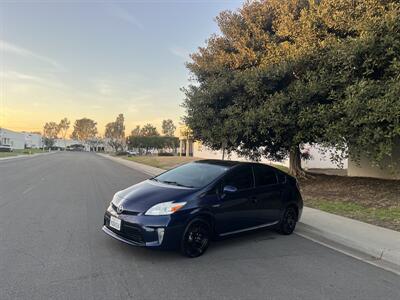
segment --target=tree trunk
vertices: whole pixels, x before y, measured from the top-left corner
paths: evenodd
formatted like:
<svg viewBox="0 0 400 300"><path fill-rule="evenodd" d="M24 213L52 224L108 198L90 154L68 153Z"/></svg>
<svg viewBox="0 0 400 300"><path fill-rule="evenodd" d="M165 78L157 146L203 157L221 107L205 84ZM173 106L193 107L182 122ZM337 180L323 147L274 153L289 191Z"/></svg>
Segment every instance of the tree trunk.
<svg viewBox="0 0 400 300"><path fill-rule="evenodd" d="M299 177L306 177L306 174L304 170L302 169L301 164L301 154L299 146L295 146L290 150L289 157L289 172L292 176Z"/></svg>
<svg viewBox="0 0 400 300"><path fill-rule="evenodd" d="M222 142L222 160L224 160L225 159L226 145L227 144L224 140L224 142Z"/></svg>

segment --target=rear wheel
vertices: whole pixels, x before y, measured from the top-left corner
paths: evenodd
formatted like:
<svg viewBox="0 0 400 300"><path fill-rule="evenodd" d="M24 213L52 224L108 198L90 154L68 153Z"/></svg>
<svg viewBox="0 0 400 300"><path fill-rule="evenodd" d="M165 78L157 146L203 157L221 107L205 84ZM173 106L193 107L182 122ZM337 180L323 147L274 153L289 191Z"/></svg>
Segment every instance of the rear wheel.
<svg viewBox="0 0 400 300"><path fill-rule="evenodd" d="M293 207L287 207L285 211L279 224L278 225L278 232L285 235L290 235L294 230L296 226L297 220L297 210Z"/></svg>
<svg viewBox="0 0 400 300"><path fill-rule="evenodd" d="M195 219L190 222L186 228L182 238L181 245L181 253L185 256L192 258L200 256L205 253L209 245L211 236L211 232L209 224L205 221L201 219Z"/></svg>

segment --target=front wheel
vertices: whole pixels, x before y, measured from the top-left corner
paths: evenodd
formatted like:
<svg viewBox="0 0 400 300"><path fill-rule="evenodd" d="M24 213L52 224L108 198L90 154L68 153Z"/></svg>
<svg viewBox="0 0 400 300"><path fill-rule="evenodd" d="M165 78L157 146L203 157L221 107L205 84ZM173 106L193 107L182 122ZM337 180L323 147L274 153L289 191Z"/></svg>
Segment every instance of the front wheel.
<svg viewBox="0 0 400 300"><path fill-rule="evenodd" d="M296 226L297 220L297 212L295 208L293 207L288 207L285 211L283 215L281 220L278 225L278 232L284 235L290 235L294 230Z"/></svg>
<svg viewBox="0 0 400 300"><path fill-rule="evenodd" d="M201 219L195 219L189 223L184 232L181 243L181 253L185 256L192 258L198 257L205 253L209 245L211 236L210 232L210 228L209 224Z"/></svg>

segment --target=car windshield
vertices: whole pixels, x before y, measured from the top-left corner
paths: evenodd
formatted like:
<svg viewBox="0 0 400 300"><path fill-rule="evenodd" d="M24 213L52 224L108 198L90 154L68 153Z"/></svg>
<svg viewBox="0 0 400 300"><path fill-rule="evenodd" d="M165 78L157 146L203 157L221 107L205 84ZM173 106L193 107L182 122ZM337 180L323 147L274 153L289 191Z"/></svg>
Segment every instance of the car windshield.
<svg viewBox="0 0 400 300"><path fill-rule="evenodd" d="M153 180L173 185L189 187L198 188L203 187L207 185L224 173L228 168L223 166L201 163L189 163L173 169L153 178Z"/></svg>

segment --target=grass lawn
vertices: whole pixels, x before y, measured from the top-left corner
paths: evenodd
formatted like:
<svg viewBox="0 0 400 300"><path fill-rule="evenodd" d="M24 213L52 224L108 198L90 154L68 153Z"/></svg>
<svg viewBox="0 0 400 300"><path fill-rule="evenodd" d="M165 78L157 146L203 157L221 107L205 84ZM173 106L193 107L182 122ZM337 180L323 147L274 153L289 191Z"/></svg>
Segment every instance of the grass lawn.
<svg viewBox="0 0 400 300"><path fill-rule="evenodd" d="M370 178L363 178L317 174L313 174L313 179L300 180L300 185L305 205L328 212L356 219L365 222L399 231L400 231L400 181L394 180L386 180Z"/></svg>
<svg viewBox="0 0 400 300"><path fill-rule="evenodd" d="M198 160L198 158L190 157L168 156L133 156L129 157L125 156L122 156L122 158L140 163L163 169L169 169L177 166L181 164L193 161Z"/></svg>
<svg viewBox="0 0 400 300"><path fill-rule="evenodd" d="M175 156L134 156L130 157L126 156L122 156L122 158L140 163L141 163L155 167L165 169L170 169L179 165L182 164L193 161L200 160L201 158L192 157L188 157L182 156L183 157ZM278 165L272 165L275 167L285 172L288 172L288 168L284 166Z"/></svg>
<svg viewBox="0 0 400 300"><path fill-rule="evenodd" d="M15 149L11 152L0 152L0 158L5 157L15 156L20 155L29 155L39 153L47 152L47 150L43 151L42 149Z"/></svg>
<svg viewBox="0 0 400 300"><path fill-rule="evenodd" d="M13 156L17 156L18 154L19 153L11 152L0 152L0 158Z"/></svg>

